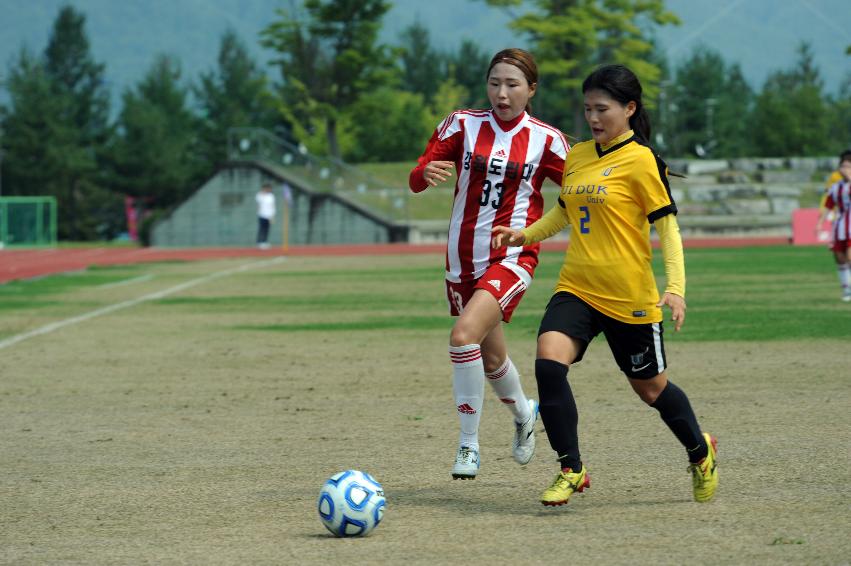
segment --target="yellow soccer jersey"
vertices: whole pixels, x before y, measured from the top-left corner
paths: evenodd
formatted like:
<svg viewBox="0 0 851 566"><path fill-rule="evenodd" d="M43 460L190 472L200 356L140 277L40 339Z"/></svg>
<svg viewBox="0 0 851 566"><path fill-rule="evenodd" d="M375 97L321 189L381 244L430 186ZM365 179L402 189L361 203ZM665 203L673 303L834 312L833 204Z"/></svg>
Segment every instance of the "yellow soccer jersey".
<svg viewBox="0 0 851 566"><path fill-rule="evenodd" d="M592 141L579 143L568 153L559 201L570 225L570 242L555 291L566 291L576 295L599 311L615 319L628 323L642 324L662 321L662 311L656 305L660 298L651 266L650 222L677 211L668 186L666 166L649 147L638 142L631 129L604 148Z"/></svg>

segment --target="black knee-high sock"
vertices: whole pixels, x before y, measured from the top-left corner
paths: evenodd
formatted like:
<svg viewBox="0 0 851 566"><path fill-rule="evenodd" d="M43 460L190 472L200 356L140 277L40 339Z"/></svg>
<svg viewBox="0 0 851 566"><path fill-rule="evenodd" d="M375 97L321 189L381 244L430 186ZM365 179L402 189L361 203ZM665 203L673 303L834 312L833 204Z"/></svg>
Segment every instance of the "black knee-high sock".
<svg viewBox="0 0 851 566"><path fill-rule="evenodd" d="M666 386L651 406L659 411L662 419L686 449L690 462L698 462L708 454L708 448L702 435L695 415L686 394L672 382L668 381Z"/></svg>
<svg viewBox="0 0 851 566"><path fill-rule="evenodd" d="M571 468L577 472L581 468L581 463L578 439L578 413L573 395L567 379L568 366L551 360L543 359L537 359L535 363L535 371L540 401L540 414L545 427L550 444L557 455L562 468Z"/></svg>

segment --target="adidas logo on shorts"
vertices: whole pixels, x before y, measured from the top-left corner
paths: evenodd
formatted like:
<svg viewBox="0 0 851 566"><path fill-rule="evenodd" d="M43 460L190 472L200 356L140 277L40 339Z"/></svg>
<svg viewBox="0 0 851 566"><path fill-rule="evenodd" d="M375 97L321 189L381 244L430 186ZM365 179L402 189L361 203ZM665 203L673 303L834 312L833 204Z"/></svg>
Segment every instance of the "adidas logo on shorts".
<svg viewBox="0 0 851 566"><path fill-rule="evenodd" d="M487 282L491 285L498 291L500 290L501 284L499 280L493 279L495 280L490 280Z"/></svg>

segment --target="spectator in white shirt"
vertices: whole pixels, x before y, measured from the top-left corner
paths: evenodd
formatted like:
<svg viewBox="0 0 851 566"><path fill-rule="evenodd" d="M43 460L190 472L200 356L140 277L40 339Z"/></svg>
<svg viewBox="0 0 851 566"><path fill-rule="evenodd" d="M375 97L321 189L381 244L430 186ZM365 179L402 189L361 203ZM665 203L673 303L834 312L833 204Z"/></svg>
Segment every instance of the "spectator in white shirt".
<svg viewBox="0 0 851 566"><path fill-rule="evenodd" d="M269 227L275 217L276 209L275 197L271 185L267 183L262 186L260 191L256 195L258 223L257 245L261 249L267 249L271 246L268 242Z"/></svg>

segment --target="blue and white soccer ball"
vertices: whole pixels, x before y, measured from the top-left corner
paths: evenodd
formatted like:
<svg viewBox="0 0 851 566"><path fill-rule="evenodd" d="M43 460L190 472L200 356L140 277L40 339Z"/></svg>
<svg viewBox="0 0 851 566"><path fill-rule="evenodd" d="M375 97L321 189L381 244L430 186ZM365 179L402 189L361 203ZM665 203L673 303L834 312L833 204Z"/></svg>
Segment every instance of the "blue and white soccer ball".
<svg viewBox="0 0 851 566"><path fill-rule="evenodd" d="M370 474L357 470L347 470L336 474L327 480L320 491L318 502L318 512L323 525L337 537L353 537L366 535L378 525L383 517L386 502L382 486Z"/></svg>

